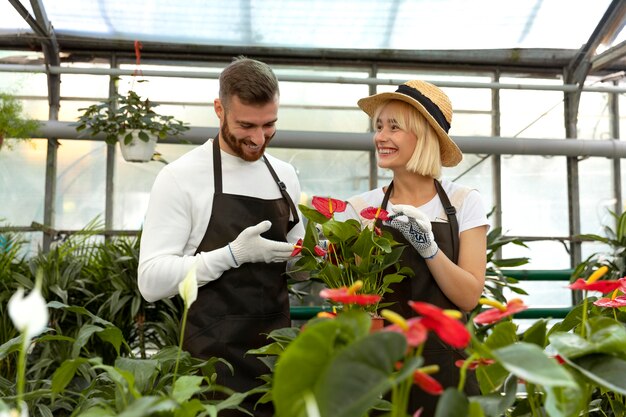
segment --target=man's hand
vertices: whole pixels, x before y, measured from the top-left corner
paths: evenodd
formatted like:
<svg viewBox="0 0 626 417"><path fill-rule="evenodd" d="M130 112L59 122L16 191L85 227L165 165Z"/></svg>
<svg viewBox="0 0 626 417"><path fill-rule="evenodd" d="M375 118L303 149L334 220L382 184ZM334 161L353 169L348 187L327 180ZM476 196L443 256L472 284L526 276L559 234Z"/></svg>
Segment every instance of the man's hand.
<svg viewBox="0 0 626 417"><path fill-rule="evenodd" d="M393 212L389 217L390 220L384 222L385 224L401 232L402 234L420 254L423 258L428 259L433 257L438 252L438 247L435 241L430 220L425 214L415 207L408 205L394 205ZM401 220L402 215L406 217L406 220Z"/></svg>
<svg viewBox="0 0 626 417"><path fill-rule="evenodd" d="M244 263L253 262L263 262L267 263L276 262L283 262L289 259L294 247L291 243L274 241L259 236L271 228L271 222L267 220L254 226L250 226L242 231L235 240L228 245L236 265L239 266Z"/></svg>

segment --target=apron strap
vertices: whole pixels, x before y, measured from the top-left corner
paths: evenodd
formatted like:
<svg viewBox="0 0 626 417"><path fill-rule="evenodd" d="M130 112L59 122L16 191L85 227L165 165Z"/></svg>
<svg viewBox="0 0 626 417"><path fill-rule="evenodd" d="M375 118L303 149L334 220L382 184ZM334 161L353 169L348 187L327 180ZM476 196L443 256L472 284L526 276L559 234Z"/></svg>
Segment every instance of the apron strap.
<svg viewBox="0 0 626 417"><path fill-rule="evenodd" d="M213 152L214 190L214 194L222 194L223 191L222 186L222 175L220 151L219 142L219 132L213 141Z"/></svg>
<svg viewBox="0 0 626 417"><path fill-rule="evenodd" d="M450 224L451 236L453 244L453 259L452 259L455 264L458 264L459 250L459 228L458 221L456 215L456 209L450 202L448 197L443 188L438 180L434 180L436 190L440 198L449 222Z"/></svg>
<svg viewBox="0 0 626 417"><path fill-rule="evenodd" d="M290 231L299 221L299 217L296 210L295 205L289 195L287 191L286 185L281 181L273 168L265 156L261 157L268 168L271 174L278 186L283 197L287 202L294 220L288 222Z"/></svg>
<svg viewBox="0 0 626 417"><path fill-rule="evenodd" d="M448 197L439 181L435 179L434 182L437 193L441 201L450 224L451 236L453 244L453 257L452 261L456 264L458 264L459 250L459 227L456 215L456 209L450 202ZM393 182L392 180L388 187L381 204L381 208L386 209L393 186Z"/></svg>

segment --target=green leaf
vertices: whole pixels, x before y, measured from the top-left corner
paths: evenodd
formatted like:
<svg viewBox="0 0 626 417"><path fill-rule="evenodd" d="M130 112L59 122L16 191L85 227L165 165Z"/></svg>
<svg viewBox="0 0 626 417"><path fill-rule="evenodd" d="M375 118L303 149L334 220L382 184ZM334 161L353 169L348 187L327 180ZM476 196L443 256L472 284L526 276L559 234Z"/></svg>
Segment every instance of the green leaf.
<svg viewBox="0 0 626 417"><path fill-rule="evenodd" d="M72 348L72 357L75 358L79 356L81 350L85 345L93 334L102 331L103 329L102 327L90 324L84 324L80 329Z"/></svg>
<svg viewBox="0 0 626 417"><path fill-rule="evenodd" d="M605 353L615 355L624 354L626 351L626 329L620 324L611 319L603 318L602 322L591 320L592 330L588 340L583 338L577 334L568 332L561 332L553 333L549 338L550 342L556 351L563 356L572 359L594 353ZM594 321L597 324L604 323L601 327L593 326Z"/></svg>
<svg viewBox="0 0 626 417"><path fill-rule="evenodd" d="M579 387L563 387L554 386L550 387L546 387L547 396L544 405L548 415L551 417L567 417L580 415L579 413L583 408L585 406L582 391Z"/></svg>
<svg viewBox="0 0 626 417"><path fill-rule="evenodd" d="M123 339L122 331L118 328L113 326L108 326L108 327L98 332L97 333L98 337L102 340L111 344L115 349L118 356L120 355L120 347L122 343Z"/></svg>
<svg viewBox="0 0 626 417"><path fill-rule="evenodd" d="M446 389L439 399L435 413L435 417L468 417L469 405L468 400L463 393L459 392L456 388L451 387Z"/></svg>
<svg viewBox="0 0 626 417"><path fill-rule="evenodd" d="M608 390L614 391L622 395L626 395L626 361L622 359L609 355L601 354L594 354L572 360L565 358L566 362L580 372L591 381Z"/></svg>
<svg viewBox="0 0 626 417"><path fill-rule="evenodd" d="M84 358L77 358L75 359L69 359L64 361L54 372L52 376L51 389L53 394L58 394L62 392L69 383L74 377L77 370L79 366L83 364L88 362L88 360Z"/></svg>
<svg viewBox="0 0 626 417"><path fill-rule="evenodd" d="M0 346L0 360L4 359L8 355L13 352L19 351L22 343L22 339L21 335L11 339Z"/></svg>
<svg viewBox="0 0 626 417"><path fill-rule="evenodd" d="M135 386L136 386L139 391L144 393L149 392L150 386L154 378L158 372L157 366L159 361L152 359L137 359L122 357L118 357L115 361L115 367L121 370L124 370L132 373Z"/></svg>
<svg viewBox="0 0 626 417"><path fill-rule="evenodd" d="M535 344L542 348L545 348L547 340L546 338L547 328L547 320L537 320L533 325L524 332L522 337L522 341Z"/></svg>
<svg viewBox="0 0 626 417"><path fill-rule="evenodd" d="M548 357L543 350L536 345L522 342L511 345L493 351L493 354L506 370L529 382L547 387L556 386L567 386L576 388L577 384L571 375L558 364L555 360Z"/></svg>
<svg viewBox="0 0 626 417"><path fill-rule="evenodd" d="M493 417L497 417L505 415L505 411L515 403L516 397L518 380L514 375L510 375L505 381L503 389L503 393L499 392L492 392L492 393L480 396L473 396L469 398L472 403L476 402L479 403L486 416ZM479 370L485 367L479 367L478 370Z"/></svg>
<svg viewBox="0 0 626 417"><path fill-rule="evenodd" d="M202 391L201 385L204 379L201 376L185 375L178 378L174 384L172 395L177 402L182 403L190 399L194 395Z"/></svg>

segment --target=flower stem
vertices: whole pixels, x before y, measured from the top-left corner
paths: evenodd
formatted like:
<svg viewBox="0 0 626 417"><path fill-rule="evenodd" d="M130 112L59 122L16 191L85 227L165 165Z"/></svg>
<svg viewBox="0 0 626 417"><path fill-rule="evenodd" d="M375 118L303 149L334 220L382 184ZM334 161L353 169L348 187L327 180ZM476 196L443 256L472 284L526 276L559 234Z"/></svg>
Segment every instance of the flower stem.
<svg viewBox="0 0 626 417"><path fill-rule="evenodd" d="M583 307L581 325L581 333L580 333L582 338L585 338L586 332L587 309L587 293L585 290L584 294Z"/></svg>
<svg viewBox="0 0 626 417"><path fill-rule="evenodd" d="M26 335L26 331L24 331L21 336L22 336L22 345L18 356L17 379L16 383L17 389L17 408L21 416L22 408L22 399L24 394L25 382L26 355L27 347L28 349L29 340Z"/></svg>
<svg viewBox="0 0 626 417"><path fill-rule="evenodd" d="M173 378L173 382L175 382L176 381L179 364L182 347L184 338L186 322L187 320L188 310L189 310L187 306L185 306L183 313L182 323L181 328L179 345L177 355L174 372Z"/></svg>
<svg viewBox="0 0 626 417"><path fill-rule="evenodd" d="M457 388L459 392L463 392L466 379L467 368L468 368L472 361L473 361L480 356L475 353L472 353L464 362L459 372L459 381L458 386Z"/></svg>

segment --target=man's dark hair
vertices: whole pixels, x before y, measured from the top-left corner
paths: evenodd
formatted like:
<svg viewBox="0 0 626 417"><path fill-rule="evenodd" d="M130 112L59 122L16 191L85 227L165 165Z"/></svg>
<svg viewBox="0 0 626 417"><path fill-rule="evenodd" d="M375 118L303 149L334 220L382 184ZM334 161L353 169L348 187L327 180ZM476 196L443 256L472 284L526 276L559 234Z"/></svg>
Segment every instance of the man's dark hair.
<svg viewBox="0 0 626 417"><path fill-rule="evenodd" d="M221 72L219 79L220 86L219 97L225 109L228 109L232 97L237 96L241 102L247 105L260 105L268 103L274 100L279 93L279 87L277 78L271 68L265 63L242 56L239 56Z"/></svg>

